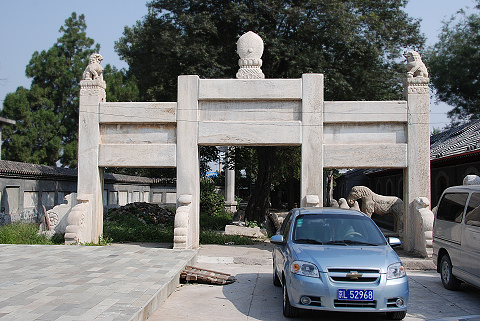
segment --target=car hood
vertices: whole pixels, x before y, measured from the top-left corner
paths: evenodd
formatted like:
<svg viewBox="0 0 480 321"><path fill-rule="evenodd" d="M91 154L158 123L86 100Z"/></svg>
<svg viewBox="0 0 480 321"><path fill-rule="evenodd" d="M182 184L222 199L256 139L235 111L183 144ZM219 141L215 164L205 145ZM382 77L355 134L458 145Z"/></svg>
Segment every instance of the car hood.
<svg viewBox="0 0 480 321"><path fill-rule="evenodd" d="M318 267L320 271L326 272L328 268L349 268L356 269L363 268L380 269L381 274L386 272L389 265L400 261L398 255L392 250L390 246L347 246L337 245L333 246L301 244L292 244L292 249L297 260L313 263Z"/></svg>

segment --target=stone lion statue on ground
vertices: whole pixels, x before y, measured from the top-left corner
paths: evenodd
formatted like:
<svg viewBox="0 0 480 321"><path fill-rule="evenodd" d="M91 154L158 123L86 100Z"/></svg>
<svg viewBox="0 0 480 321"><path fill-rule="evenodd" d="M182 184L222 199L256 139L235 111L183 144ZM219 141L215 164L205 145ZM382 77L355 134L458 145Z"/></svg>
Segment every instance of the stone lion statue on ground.
<svg viewBox="0 0 480 321"><path fill-rule="evenodd" d="M373 213L381 215L392 214L395 216L395 230L401 233L403 230L403 202L400 198L393 196L384 196L376 194L367 187L363 186L354 186L351 190L347 199L347 203L352 207L357 199L362 199L362 211L371 217Z"/></svg>
<svg viewBox="0 0 480 321"><path fill-rule="evenodd" d="M428 71L424 63L423 62L419 53L415 51L409 51L404 54L405 59L406 57L407 62L406 67L407 73L407 77L410 78L417 77L421 77L428 78Z"/></svg>
<svg viewBox="0 0 480 321"><path fill-rule="evenodd" d="M100 64L100 63L103 59L103 58L100 54L96 53L95 53L91 55L89 59L89 63L84 71L82 76L82 80L93 80L98 79L103 81L103 68Z"/></svg>

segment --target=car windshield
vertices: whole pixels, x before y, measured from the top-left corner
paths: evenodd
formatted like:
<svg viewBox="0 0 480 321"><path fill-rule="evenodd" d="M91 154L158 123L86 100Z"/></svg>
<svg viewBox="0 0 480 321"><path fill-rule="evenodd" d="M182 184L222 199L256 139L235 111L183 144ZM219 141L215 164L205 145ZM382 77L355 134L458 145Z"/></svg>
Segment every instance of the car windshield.
<svg viewBox="0 0 480 321"><path fill-rule="evenodd" d="M385 239L373 221L367 217L355 215L343 214L309 214L307 215L299 215L294 222L293 240L295 243L314 244L337 245L347 246L352 245L365 245L374 246L387 244Z"/></svg>

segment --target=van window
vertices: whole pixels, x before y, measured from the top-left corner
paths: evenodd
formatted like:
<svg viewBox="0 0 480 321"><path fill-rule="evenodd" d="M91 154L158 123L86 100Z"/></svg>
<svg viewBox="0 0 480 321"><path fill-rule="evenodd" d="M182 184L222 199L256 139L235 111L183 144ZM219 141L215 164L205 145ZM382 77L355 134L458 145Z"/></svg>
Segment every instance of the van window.
<svg viewBox="0 0 480 321"><path fill-rule="evenodd" d="M437 212L437 219L454 222L460 223L461 222L467 198L469 193L449 193L445 194L440 203Z"/></svg>
<svg viewBox="0 0 480 321"><path fill-rule="evenodd" d="M465 217L465 224L470 225L476 226L480 226L480 193L473 193L471 196L467 209L467 213Z"/></svg>

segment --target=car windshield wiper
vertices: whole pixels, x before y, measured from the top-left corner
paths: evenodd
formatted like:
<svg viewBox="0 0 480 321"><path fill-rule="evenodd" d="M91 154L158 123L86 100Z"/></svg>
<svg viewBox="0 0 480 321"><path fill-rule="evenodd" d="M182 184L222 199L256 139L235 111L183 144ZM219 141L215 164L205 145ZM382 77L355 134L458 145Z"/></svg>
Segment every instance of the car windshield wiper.
<svg viewBox="0 0 480 321"><path fill-rule="evenodd" d="M295 239L296 244L297 243L301 243L316 244L323 244L322 242L312 239Z"/></svg>
<svg viewBox="0 0 480 321"><path fill-rule="evenodd" d="M325 244L342 245L365 245L374 246L378 246L378 244L371 243L358 241L350 240L340 240L336 241L330 241Z"/></svg>
<svg viewBox="0 0 480 321"><path fill-rule="evenodd" d="M346 247L347 243L343 240L339 240L341 241L330 241L325 243L325 244L330 245L345 245Z"/></svg>

